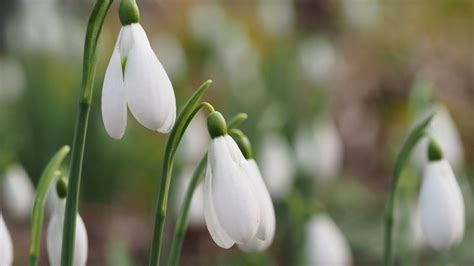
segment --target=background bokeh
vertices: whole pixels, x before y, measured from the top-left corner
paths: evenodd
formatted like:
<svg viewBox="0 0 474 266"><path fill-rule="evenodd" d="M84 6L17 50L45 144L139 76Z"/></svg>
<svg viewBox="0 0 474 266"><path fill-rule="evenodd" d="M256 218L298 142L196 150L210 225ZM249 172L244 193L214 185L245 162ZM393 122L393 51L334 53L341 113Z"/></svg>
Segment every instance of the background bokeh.
<svg viewBox="0 0 474 266"><path fill-rule="evenodd" d="M323 207L348 239L356 265L381 265L383 212L394 158L406 133L419 113L428 108L430 98L447 108L460 135L463 158L455 162L458 180L463 188L467 215L465 240L449 252L437 253L415 238L413 222L421 174L416 162L403 175L397 211L397 255L399 265L471 265L474 261L474 214L472 198L474 155L474 2L470 0L261 0L255 1L139 0L143 26L157 55L173 82L178 106L182 106L199 84L208 79L215 81L205 98L228 118L241 111L249 114L249 119L241 127L252 139L256 156L268 184L275 182L273 195L278 219L276 241L267 253L245 254L237 249L223 250L214 244L202 222L191 225L183 247L182 265L304 265L305 225L313 212ZM87 18L93 5L93 0L0 0L0 173L16 162L23 165L35 185L47 161L59 147L72 141L80 85L82 50ZM115 1L109 13L99 45L97 74L85 156L80 207L89 235L89 265L146 265L166 136L145 129L130 116L124 139L116 141L106 135L100 112L101 83L120 27L117 10L119 1ZM196 124L185 142L176 168L174 181L195 164L205 149L206 137L205 127ZM15 245L15 265L26 265L29 236L29 219L15 219L5 210L4 215ZM166 231L168 241L176 213L171 211ZM173 182L174 191L178 191L179 182ZM42 258L46 266L46 254Z"/></svg>

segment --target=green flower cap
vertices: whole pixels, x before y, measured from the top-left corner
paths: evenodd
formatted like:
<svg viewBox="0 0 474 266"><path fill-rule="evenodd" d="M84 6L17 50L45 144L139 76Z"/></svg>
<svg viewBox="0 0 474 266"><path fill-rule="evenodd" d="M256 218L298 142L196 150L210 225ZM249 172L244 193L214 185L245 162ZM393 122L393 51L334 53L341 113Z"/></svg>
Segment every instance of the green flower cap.
<svg viewBox="0 0 474 266"><path fill-rule="evenodd" d="M244 157L248 160L253 158L253 154L251 145L250 141L246 135L240 130L236 129L231 129L230 134L236 142L238 146Z"/></svg>
<svg viewBox="0 0 474 266"><path fill-rule="evenodd" d="M215 138L226 135L227 133L227 128L226 121L220 112L214 111L208 115L207 121L207 125L209 133L211 137L211 138Z"/></svg>
<svg viewBox="0 0 474 266"><path fill-rule="evenodd" d="M120 4L119 11L119 16L122 26L124 26L139 22L140 20L140 13L137 4L135 0L122 0Z"/></svg>
<svg viewBox="0 0 474 266"><path fill-rule="evenodd" d="M67 194L68 186L68 181L64 175L60 175L56 184L56 191L59 198L62 199L66 198Z"/></svg>
<svg viewBox="0 0 474 266"><path fill-rule="evenodd" d="M430 162L442 160L444 156L443 157L443 153L442 149L439 144L434 138L430 138L429 142L428 153L428 158Z"/></svg>

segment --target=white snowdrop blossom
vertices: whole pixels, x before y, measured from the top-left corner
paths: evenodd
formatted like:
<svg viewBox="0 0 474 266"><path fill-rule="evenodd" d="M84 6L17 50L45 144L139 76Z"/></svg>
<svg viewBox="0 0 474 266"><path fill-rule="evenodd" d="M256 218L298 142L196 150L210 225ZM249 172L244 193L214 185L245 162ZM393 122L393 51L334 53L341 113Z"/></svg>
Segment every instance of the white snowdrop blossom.
<svg viewBox="0 0 474 266"><path fill-rule="evenodd" d="M24 219L28 217L31 213L34 197L34 187L32 182L28 175L22 166L18 165L14 165L9 167L6 171L3 182L3 195L4 205L6 209L14 218L19 219Z"/></svg>
<svg viewBox="0 0 474 266"><path fill-rule="evenodd" d="M331 265L344 266L348 266L352 265L352 254L348 243L342 232L340 230L330 217L324 214L320 214L312 218L307 225L307 236L306 253L307 265L318 266L327 266Z"/></svg>
<svg viewBox="0 0 474 266"><path fill-rule="evenodd" d="M263 141L260 152L260 164L262 173L271 196L275 199L283 199L291 188L293 183L295 170L292 152L286 141L281 136L274 134L268 134Z"/></svg>
<svg viewBox="0 0 474 266"><path fill-rule="evenodd" d="M170 80L165 70L157 58L151 47L145 32L139 23L133 23L122 27L105 75L102 94L102 116L107 133L113 138L119 139L123 137L127 122L127 105L137 121L147 128L162 133L168 133L173 127L176 116L176 107L174 91Z"/></svg>
<svg viewBox="0 0 474 266"><path fill-rule="evenodd" d="M62 243L65 208L65 199L59 199L54 211L50 219L47 231L47 250L49 261L51 266L61 266L61 257ZM76 221L75 243L74 248L74 257L73 266L85 266L87 261L88 251L88 239L86 229L83 221L79 214L77 214Z"/></svg>
<svg viewBox="0 0 474 266"><path fill-rule="evenodd" d="M258 11L259 17L263 27L266 32L275 37L281 37L287 35L292 32L295 22L295 12L292 0L260 0Z"/></svg>
<svg viewBox="0 0 474 266"><path fill-rule="evenodd" d="M13 248L13 246L10 234L3 218L2 214L0 212L0 265L5 266L11 266L13 262L14 253Z"/></svg>
<svg viewBox="0 0 474 266"><path fill-rule="evenodd" d="M272 244L275 232L276 222L274 207L269 193L264 182L260 171L254 159L247 159L247 170L256 192L259 208L260 206L260 225L256 234L248 243L238 244L239 248L244 251L262 251L268 248Z"/></svg>
<svg viewBox="0 0 474 266"><path fill-rule="evenodd" d="M364 0L341 0L342 8L343 13L348 24L360 30L369 30L373 28L378 23L380 14L380 9L378 1Z"/></svg>
<svg viewBox="0 0 474 266"><path fill-rule="evenodd" d="M333 80L337 62L337 53L333 45L326 39L322 37L310 37L301 43L298 56L298 61L301 74L304 79L309 83L313 85L327 85ZM322 87L327 89L327 86Z"/></svg>
<svg viewBox="0 0 474 266"><path fill-rule="evenodd" d="M207 134L206 119L202 113L198 113L190 123L182 138L181 147L178 151L180 156L184 159L186 163L194 164L198 162L202 157L205 153L209 144L210 139L208 133Z"/></svg>
<svg viewBox="0 0 474 266"><path fill-rule="evenodd" d="M311 129L303 128L298 131L295 138L295 150L297 162L306 173L314 176L319 181L323 183L333 180L337 175L341 169L343 158L343 145L339 134L333 122L329 120L315 123Z"/></svg>
<svg viewBox="0 0 474 266"><path fill-rule="evenodd" d="M188 218L188 222L190 227L202 227L205 223L204 217L203 200L203 186L201 182L196 188L192 197L189 209ZM175 203L176 205L175 207L176 213L179 213L186 195L187 190L189 186L193 172L194 168L185 168L179 179Z"/></svg>
<svg viewBox="0 0 474 266"><path fill-rule="evenodd" d="M248 243L252 240L260 229L261 219L261 212L256 193L257 191L246 168L247 163L239 148L233 139L228 134L216 137L211 140L208 155L208 163L206 175L204 183L204 211L206 224L211 236L216 244L221 247L227 249L231 247L236 243L240 245Z"/></svg>
<svg viewBox="0 0 474 266"><path fill-rule="evenodd" d="M456 126L446 106L437 103L426 110L418 117L422 119L433 112L437 113L436 114L426 131L438 141L446 159L456 170L463 166L464 162L464 152L461 138ZM412 157L413 162L418 169L422 169L427 164L428 160L426 156L426 151L428 146L429 140L425 138L417 146Z"/></svg>
<svg viewBox="0 0 474 266"><path fill-rule="evenodd" d="M425 169L419 197L419 212L422 228L426 241L432 248L439 251L446 250L455 245L459 244L463 239L465 223L465 208L461 190L451 167L445 159L429 162Z"/></svg>

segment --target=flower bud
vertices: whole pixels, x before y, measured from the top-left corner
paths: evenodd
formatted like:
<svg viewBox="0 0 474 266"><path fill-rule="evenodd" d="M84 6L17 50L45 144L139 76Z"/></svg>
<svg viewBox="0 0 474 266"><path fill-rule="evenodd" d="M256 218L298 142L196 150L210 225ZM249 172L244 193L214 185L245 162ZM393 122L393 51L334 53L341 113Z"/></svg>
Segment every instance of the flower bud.
<svg viewBox="0 0 474 266"><path fill-rule="evenodd" d="M137 4L135 0L122 0L120 4L119 11L119 17L122 25L124 26L139 22L140 18L140 13Z"/></svg>
<svg viewBox="0 0 474 266"><path fill-rule="evenodd" d="M220 112L213 112L208 116L207 120L207 124L209 133L212 139L222 136L226 135L227 133L227 127L226 122L224 118Z"/></svg>

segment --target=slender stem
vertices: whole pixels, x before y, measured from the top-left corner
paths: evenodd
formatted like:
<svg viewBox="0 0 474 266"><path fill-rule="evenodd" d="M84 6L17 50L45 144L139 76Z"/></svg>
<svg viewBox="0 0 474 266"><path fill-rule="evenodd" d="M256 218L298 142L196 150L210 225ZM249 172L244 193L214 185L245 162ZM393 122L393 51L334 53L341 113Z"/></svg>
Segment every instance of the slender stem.
<svg viewBox="0 0 474 266"><path fill-rule="evenodd" d="M179 213L172 241L168 265L178 265L182 247L184 239L188 224L188 215L193 195L197 187L200 182L206 168L207 160L207 154L205 154L199 163L197 167L192 176L192 178L187 189L186 194ZM239 113L233 117L227 124L228 129L230 133L236 131L235 127L248 118L247 114L243 113Z"/></svg>
<svg viewBox="0 0 474 266"><path fill-rule="evenodd" d="M80 186L83 158L89 117L92 98L96 66L96 55L97 45L105 18L113 0L98 0L96 3L89 19L85 40L83 63L82 84L81 93L73 143L72 150L72 156L69 177L69 184L66 205L63 235L61 265L64 266L71 266L73 262L76 223Z"/></svg>
<svg viewBox="0 0 474 266"><path fill-rule="evenodd" d="M385 229L384 252L384 265L387 266L392 265L392 235L393 231L394 209L396 193L399 179L404 168L414 148L421 138L422 139L425 135L425 131L432 120L435 114L433 113L418 124L410 133L405 141L401 150L396 159L393 171L393 176L391 182L390 189L385 211Z"/></svg>
<svg viewBox="0 0 474 266"><path fill-rule="evenodd" d="M192 176L191 180L187 189L185 197L181 207L179 215L177 221L171 246L169 261L168 265L178 265L179 261L179 257L183 243L188 224L188 215L193 195L204 174L206 168L207 160L207 154L203 156Z"/></svg>
<svg viewBox="0 0 474 266"><path fill-rule="evenodd" d="M170 186L174 160L178 146L187 127L195 115L204 105L198 103L211 84L211 81L206 81L191 97L184 106L169 136L166 146L163 165L162 175L159 190L159 197L155 216L155 220L153 238L149 262L149 266L154 266L159 265L162 243L164 226L167 210Z"/></svg>
<svg viewBox="0 0 474 266"><path fill-rule="evenodd" d="M67 155L70 151L70 146L63 146L51 159L44 170L41 176L37 187L36 192L32 213L31 237L29 257L29 266L37 266L40 252L41 236L44 214L44 209L46 197L48 192L60 166Z"/></svg>

